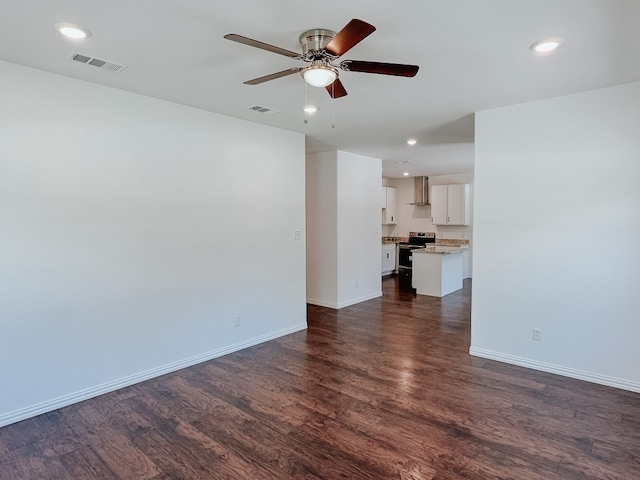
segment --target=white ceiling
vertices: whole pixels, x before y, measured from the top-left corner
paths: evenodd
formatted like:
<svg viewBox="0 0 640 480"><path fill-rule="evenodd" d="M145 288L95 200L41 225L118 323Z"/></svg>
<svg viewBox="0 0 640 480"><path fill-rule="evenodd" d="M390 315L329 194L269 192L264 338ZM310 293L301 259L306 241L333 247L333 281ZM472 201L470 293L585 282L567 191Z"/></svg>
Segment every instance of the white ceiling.
<svg viewBox="0 0 640 480"><path fill-rule="evenodd" d="M237 0L233 2L194 0L0 0L0 59L141 94L306 134L308 151L338 149L383 159L385 177L398 177L406 169L412 176L465 172L473 169L473 112L640 80L640 50L637 34L640 6L639 0L401 0L397 2L362 0L274 0ZM377 30L341 58L420 65L420 71L414 79L342 71L340 77L350 95L332 101L324 89L305 88L303 80L296 74L254 86L243 85L244 81L292 67L304 66L303 62L223 39L226 33L235 33L298 52L298 36L307 29L324 28L338 31L354 17L375 25ZM74 50L128 66L118 74L68 60ZM52 28L56 22L73 22L93 31L92 39L75 41L64 38ZM563 37L566 41L553 55L537 56L528 49L531 42L547 37ZM256 104L280 111L268 116L245 109ZM320 107L314 116L306 116L301 110L306 101ZM413 148L404 143L409 136L419 141Z"/></svg>

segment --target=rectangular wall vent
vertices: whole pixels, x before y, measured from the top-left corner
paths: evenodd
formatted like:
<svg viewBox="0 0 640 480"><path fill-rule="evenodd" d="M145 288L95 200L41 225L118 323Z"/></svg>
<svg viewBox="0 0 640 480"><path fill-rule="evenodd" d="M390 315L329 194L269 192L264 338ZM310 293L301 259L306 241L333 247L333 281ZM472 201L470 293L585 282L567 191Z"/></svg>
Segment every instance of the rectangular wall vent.
<svg viewBox="0 0 640 480"><path fill-rule="evenodd" d="M269 115L273 115L281 112L277 111L279 110L272 109L268 107L257 105L253 105L255 106L250 106L246 108L263 114Z"/></svg>
<svg viewBox="0 0 640 480"><path fill-rule="evenodd" d="M120 72L128 67L125 65L110 61L102 59L97 58L89 55L76 52L73 52L69 57L71 60L88 65L107 70L115 72Z"/></svg>

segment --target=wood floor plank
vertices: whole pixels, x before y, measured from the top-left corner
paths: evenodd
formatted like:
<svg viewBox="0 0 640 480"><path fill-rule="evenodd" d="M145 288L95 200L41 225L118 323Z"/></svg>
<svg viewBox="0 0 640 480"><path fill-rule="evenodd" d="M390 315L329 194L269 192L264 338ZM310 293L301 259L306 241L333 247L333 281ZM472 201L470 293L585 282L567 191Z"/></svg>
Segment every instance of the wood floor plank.
<svg viewBox="0 0 640 480"><path fill-rule="evenodd" d="M242 472L249 478L288 478L284 472L291 471L301 471L305 473L299 478L320 478L310 474L303 462L293 461L285 454L290 446L281 432L274 429L269 421L260 421L251 409L244 409L244 404L238 405L223 394L221 398L194 387L185 379L173 377L170 383L177 388L163 392L161 401L157 401L158 396L149 396L140 400L159 416L155 423L163 426L162 431L166 433L173 429L172 423L179 422L174 429L176 433L189 431L190 437L205 438L208 447L215 445L214 452L220 461L210 459L209 467L225 478L243 478ZM180 411L180 418L175 418L175 411Z"/></svg>
<svg viewBox="0 0 640 480"><path fill-rule="evenodd" d="M156 476L161 472L153 462L138 449L134 445L131 439L124 434L116 430L109 425L104 424L97 428L84 431L85 438L101 460L118 478L135 478L141 480L149 480Z"/></svg>
<svg viewBox="0 0 640 480"><path fill-rule="evenodd" d="M79 479L114 479L118 478L105 464L90 446L82 446L60 457L60 461L70 475L70 478Z"/></svg>
<svg viewBox="0 0 640 480"><path fill-rule="evenodd" d="M43 478L68 479L72 478L61 462L59 457L45 454L42 449L42 445L28 444L17 448L8 452L0 458L0 477L4 480L21 479L26 479L30 480Z"/></svg>
<svg viewBox="0 0 640 480"><path fill-rule="evenodd" d="M111 479L118 480L255 479L488 480L569 480L640 480L640 395L489 360L469 356L471 282L467 280L462 290L442 298L419 296L400 289L394 276L383 279L384 296L339 310L308 305L308 329L0 429L0 479Z"/></svg>

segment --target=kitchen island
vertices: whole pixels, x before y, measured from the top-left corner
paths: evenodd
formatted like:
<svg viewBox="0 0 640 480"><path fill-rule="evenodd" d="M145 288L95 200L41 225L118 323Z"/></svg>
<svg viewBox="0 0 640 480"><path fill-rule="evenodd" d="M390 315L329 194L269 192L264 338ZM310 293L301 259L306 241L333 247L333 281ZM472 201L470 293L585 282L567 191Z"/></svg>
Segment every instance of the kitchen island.
<svg viewBox="0 0 640 480"><path fill-rule="evenodd" d="M461 289L463 285L463 248L450 246L431 246L421 249L417 249L412 252L413 262L412 287L416 289L416 294L441 297Z"/></svg>

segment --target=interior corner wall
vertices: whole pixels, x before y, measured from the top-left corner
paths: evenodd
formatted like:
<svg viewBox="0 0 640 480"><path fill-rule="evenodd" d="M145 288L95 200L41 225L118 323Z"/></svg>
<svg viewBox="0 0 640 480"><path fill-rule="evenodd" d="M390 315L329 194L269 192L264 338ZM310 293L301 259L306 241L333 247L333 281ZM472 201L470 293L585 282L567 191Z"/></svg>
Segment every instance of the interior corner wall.
<svg viewBox="0 0 640 480"><path fill-rule="evenodd" d="M337 151L314 154L308 154L306 158L306 235L307 263L306 271L307 285L307 302L316 305L335 307L338 303L338 289L337 250L338 244L337 221L338 198L337 193Z"/></svg>
<svg viewBox="0 0 640 480"><path fill-rule="evenodd" d="M297 134L0 61L0 217L0 386L0 426L261 342L306 328L304 221L304 136Z"/></svg>
<svg viewBox="0 0 640 480"><path fill-rule="evenodd" d="M307 303L338 309L373 298L381 296L380 190L381 180L381 160L340 151L307 155Z"/></svg>
<svg viewBox="0 0 640 480"><path fill-rule="evenodd" d="M637 129L640 124L640 82L477 113L476 118L474 261L471 354L640 392L640 323L637 316L640 311L640 255L637 242L640 236L640 139ZM532 340L533 328L542 329L542 341Z"/></svg>
<svg viewBox="0 0 640 480"><path fill-rule="evenodd" d="M342 151L337 151L338 169L337 173L338 195L337 225L338 253L337 261L338 275L338 306L343 307L382 296L381 273L381 248L380 199L382 160Z"/></svg>

